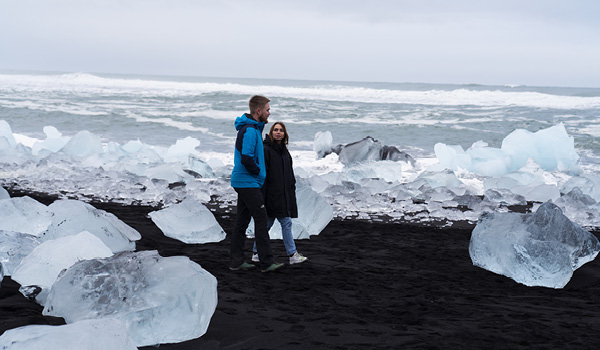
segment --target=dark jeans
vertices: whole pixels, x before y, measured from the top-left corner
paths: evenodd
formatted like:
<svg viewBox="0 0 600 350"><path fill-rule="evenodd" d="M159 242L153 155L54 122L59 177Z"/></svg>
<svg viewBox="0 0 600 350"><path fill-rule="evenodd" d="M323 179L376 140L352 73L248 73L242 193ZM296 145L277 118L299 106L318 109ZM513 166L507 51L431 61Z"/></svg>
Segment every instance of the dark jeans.
<svg viewBox="0 0 600 350"><path fill-rule="evenodd" d="M254 219L255 226L254 230L255 236L255 240L260 261L261 268L265 268L274 263L267 227L267 214L262 193L259 188L233 188L238 194L237 213L234 231L231 238L230 261L229 263L231 267L236 267L240 265L245 261L244 250L244 246L246 238L246 230L251 219Z"/></svg>

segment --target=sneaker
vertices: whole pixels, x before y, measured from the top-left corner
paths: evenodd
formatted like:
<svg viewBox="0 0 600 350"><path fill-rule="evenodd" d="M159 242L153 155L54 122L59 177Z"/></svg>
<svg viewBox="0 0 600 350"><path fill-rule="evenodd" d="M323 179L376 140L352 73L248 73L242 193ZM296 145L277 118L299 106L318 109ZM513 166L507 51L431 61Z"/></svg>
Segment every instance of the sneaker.
<svg viewBox="0 0 600 350"><path fill-rule="evenodd" d="M252 257L251 261L256 263L260 262L259 257L257 253L253 253L252 256Z"/></svg>
<svg viewBox="0 0 600 350"><path fill-rule="evenodd" d="M279 269L284 267L286 265L283 263L274 263L272 264L266 268L260 271L263 272L273 272Z"/></svg>
<svg viewBox="0 0 600 350"><path fill-rule="evenodd" d="M289 263L292 264L297 264L302 263L308 260L309 259L301 254L302 253L297 252L290 256L289 257Z"/></svg>
<svg viewBox="0 0 600 350"><path fill-rule="evenodd" d="M248 262L243 262L242 264L236 267L231 267L230 265L229 269L233 271L242 270L248 270L256 267L255 266L255 265L247 263Z"/></svg>

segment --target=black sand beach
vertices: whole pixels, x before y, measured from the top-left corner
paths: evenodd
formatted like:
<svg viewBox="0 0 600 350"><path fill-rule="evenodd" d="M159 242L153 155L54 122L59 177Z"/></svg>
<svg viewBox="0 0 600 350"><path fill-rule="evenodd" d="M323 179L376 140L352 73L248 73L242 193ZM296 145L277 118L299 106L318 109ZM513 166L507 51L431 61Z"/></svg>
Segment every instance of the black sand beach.
<svg viewBox="0 0 600 350"><path fill-rule="evenodd" d="M521 349L596 349L600 332L600 263L598 259L581 267L564 290L523 286L509 279L473 266L468 251L471 229L439 229L400 224L371 223L353 220L336 220L331 222L319 236L297 241L297 247L311 260L299 266L288 266L279 273L265 274L255 271L232 272L227 269L229 241L200 245L188 245L164 236L146 215L155 208L102 203L91 203L96 207L113 213L144 236L137 244L138 250L157 249L162 256L186 255L217 277L219 303L206 334L200 338L176 344L163 344L158 348L172 350L203 349ZM18 284L5 277L0 288L0 332L28 324L63 324L62 318L42 317L40 306L24 298L18 291ZM233 217L218 210L213 213L229 235L233 226ZM278 261L286 261L282 241L273 241L273 248ZM54 199L40 194L28 194L47 205ZM11 191L11 196L24 195L18 191Z"/></svg>

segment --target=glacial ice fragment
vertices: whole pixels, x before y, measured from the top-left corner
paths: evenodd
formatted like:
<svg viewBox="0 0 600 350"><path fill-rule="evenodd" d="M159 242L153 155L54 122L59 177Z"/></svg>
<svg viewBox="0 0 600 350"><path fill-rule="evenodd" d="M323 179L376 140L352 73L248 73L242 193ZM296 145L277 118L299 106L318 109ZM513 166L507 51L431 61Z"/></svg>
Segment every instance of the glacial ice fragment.
<svg viewBox="0 0 600 350"><path fill-rule="evenodd" d="M51 214L48 207L28 196L4 199L0 200L0 230L4 230L9 231L25 233L40 237L51 223Z"/></svg>
<svg viewBox="0 0 600 350"><path fill-rule="evenodd" d="M52 221L45 233L43 239L46 240L76 234L82 231L88 231L101 239L114 253L136 249L134 241L141 239L140 233L117 218L114 214L98 209L87 203L75 200L57 200L51 204L48 208L52 214Z"/></svg>
<svg viewBox="0 0 600 350"><path fill-rule="evenodd" d="M527 164L529 159L533 159L543 170L550 171L556 170L576 174L582 173L578 163L579 157L575 150L573 137L569 136L563 124L559 124L533 133L523 129L519 129L506 136L500 149L490 147L484 142L477 142L465 152L460 146L451 146L439 143L434 146L435 153L440 163L450 169L455 170L459 167L486 176L501 176L518 170Z"/></svg>
<svg viewBox="0 0 600 350"><path fill-rule="evenodd" d="M68 141L65 146L60 149L60 151L69 155L75 157L81 158L102 153L103 149L102 142L98 136L86 130L84 130L79 132Z"/></svg>
<svg viewBox="0 0 600 350"><path fill-rule="evenodd" d="M546 201L535 213L522 214L514 213L485 213L481 215L471 237L469 251L473 264L488 270L511 278L519 283L529 286L541 286L555 288L562 288L568 283L575 269L594 259L600 250L600 243L596 237L568 219L556 205Z"/></svg>
<svg viewBox="0 0 600 350"><path fill-rule="evenodd" d="M64 269L68 268L76 262L81 260L94 258L111 256L113 253L99 238L88 232L84 231L78 234L46 241L37 246L31 253L22 259L20 263L14 270L11 278L23 286L35 285L46 291L52 286L60 272ZM37 298L36 301L43 305L45 300Z"/></svg>
<svg viewBox="0 0 600 350"><path fill-rule="evenodd" d="M63 317L69 324L80 320L102 318L116 318L123 322L137 347L166 343L182 342L202 336L206 331L217 304L217 281L215 277L186 256L161 257L156 251L122 252L109 258L80 261L64 272L53 285L43 311L44 315Z"/></svg>
<svg viewBox="0 0 600 350"><path fill-rule="evenodd" d="M118 320L111 318L105 319L85 320L71 324L58 326L40 325L31 325L8 330L3 333L0 337L0 349L21 350L52 350L56 349L65 350L137 350L137 348L128 334L123 324Z"/></svg>
<svg viewBox="0 0 600 350"><path fill-rule="evenodd" d="M324 197L315 192L307 185L302 182L297 182L296 194L298 210L298 218L292 218L292 234L295 239L307 239L312 235L318 235L329 223L333 218L333 210L331 206ZM269 232L271 239L282 239L281 227L277 219ZM254 222L252 219L247 230L247 236L254 237Z"/></svg>
<svg viewBox="0 0 600 350"><path fill-rule="evenodd" d="M187 197L180 203L174 204L164 209L158 211L154 211L148 214L152 220L161 230L166 236L177 239L185 243L199 243L218 242L224 240L226 235L210 210L199 201L192 197Z"/></svg>
<svg viewBox="0 0 600 350"><path fill-rule="evenodd" d="M0 261L4 267L4 274L10 276L14 270L20 263L22 259L28 255L41 243L37 236L16 232L0 230Z"/></svg>
<svg viewBox="0 0 600 350"><path fill-rule="evenodd" d="M333 141L332 135L330 131L326 131L322 132L320 131L315 134L313 145L313 149L317 155L318 158L321 158L332 152L332 139Z"/></svg>
<svg viewBox="0 0 600 350"><path fill-rule="evenodd" d="M2 199L6 199L10 198L10 196L8 192L9 191L7 191L2 187L0 187L0 200Z"/></svg>

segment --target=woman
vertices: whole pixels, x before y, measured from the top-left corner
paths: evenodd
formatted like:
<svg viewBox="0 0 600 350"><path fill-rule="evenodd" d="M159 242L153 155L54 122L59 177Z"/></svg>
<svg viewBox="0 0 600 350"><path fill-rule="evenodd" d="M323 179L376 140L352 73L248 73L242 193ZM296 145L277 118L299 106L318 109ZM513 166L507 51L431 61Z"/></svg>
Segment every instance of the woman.
<svg viewBox="0 0 600 350"><path fill-rule="evenodd" d="M268 217L267 228L270 229L277 218L281 225L283 241L288 255L290 264L296 264L304 262L308 259L297 251L292 233L292 218L297 218L297 207L295 191L295 178L292 165L292 158L286 146L288 143L289 139L285 125L281 122L276 122L272 126L263 143L264 147L264 155L267 173L263 189L263 193ZM252 261L256 262L259 261L255 242L253 249Z"/></svg>

